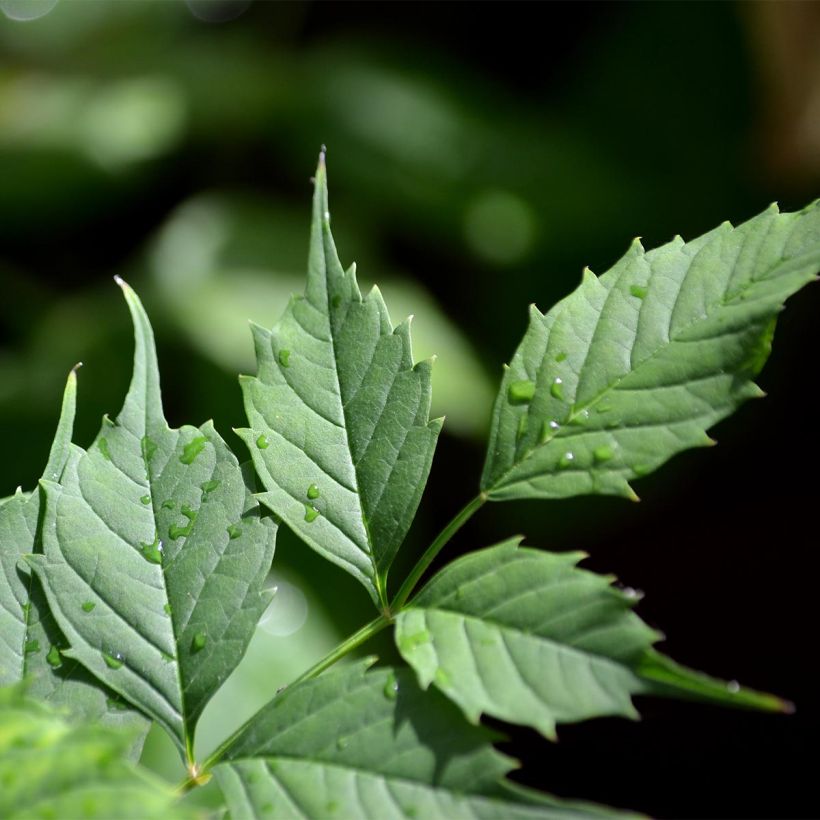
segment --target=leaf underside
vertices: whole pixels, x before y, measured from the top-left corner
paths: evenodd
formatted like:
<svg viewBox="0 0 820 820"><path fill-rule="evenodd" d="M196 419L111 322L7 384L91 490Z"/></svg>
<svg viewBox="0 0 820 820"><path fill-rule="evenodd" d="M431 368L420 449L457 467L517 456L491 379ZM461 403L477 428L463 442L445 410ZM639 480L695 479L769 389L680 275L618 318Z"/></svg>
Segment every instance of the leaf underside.
<svg viewBox="0 0 820 820"><path fill-rule="evenodd" d="M372 660L334 671L285 691L260 712L214 770L233 818L349 817L381 818L561 818L594 816L605 811L594 806L576 805L506 787L503 779L512 762L491 748L487 731L466 725L457 711L440 696L420 691L408 670L385 668L366 671Z"/></svg>
<svg viewBox="0 0 820 820"><path fill-rule="evenodd" d="M423 689L433 684L461 707L468 718L477 723L482 713L534 728L554 739L556 724L609 715L637 718L630 696L637 694L658 694L782 712L789 706L776 697L755 692L692 672L659 655L651 646L662 636L645 625L631 609L638 597L633 591L612 587L611 579L576 568L582 553L557 554L519 547L517 538L493 547L468 554L441 571L397 617L395 637L401 655L414 668Z"/></svg>
<svg viewBox="0 0 820 820"><path fill-rule="evenodd" d="M134 374L124 406L115 423L105 418L99 435L88 451L72 445L60 482L42 481L46 497L43 530L43 554L29 558L46 591L49 607L72 646L65 654L80 661L94 675L163 726L190 757L194 726L207 701L239 662L270 596L262 588L272 559L276 526L254 502L248 476L211 424L171 430L163 416L153 335L146 315L133 290L121 283L135 326Z"/></svg>
<svg viewBox="0 0 820 820"><path fill-rule="evenodd" d="M394 329L378 288L362 298L353 268L346 272L341 267L330 230L325 165L322 156L316 175L306 295L292 298L285 315L271 331L253 325L258 371L256 378L242 377L241 382L249 428L237 431L247 445L266 492L257 496L310 546L363 582L377 606L386 606L386 574L414 516L426 482L442 420L429 420L431 361L413 364L408 320Z"/></svg>
<svg viewBox="0 0 820 820"><path fill-rule="evenodd" d="M0 506L0 653L0 687L25 681L28 695L68 710L74 720L96 719L108 726L128 726L134 729L136 738L132 754L138 755L149 724L141 714L126 707L113 692L104 688L77 662L64 656L68 643L50 613L40 583L30 574L24 574L18 565L22 556L40 551L38 530L41 508L41 492L25 493L20 490ZM43 478L49 480L59 480L68 456L76 403L76 375L72 370L65 387L60 418Z"/></svg>
<svg viewBox="0 0 820 820"><path fill-rule="evenodd" d="M815 277L820 264L820 204L816 203L797 213L779 213L775 206L734 229L728 222L689 243L680 238L646 253L638 240L612 269L599 278L587 270L579 288L543 316L533 305L528 329L504 376L495 404L491 434L481 486L490 499L555 498L594 493L635 496L628 481L652 471L683 449L711 444L706 430L734 411L744 400L763 395L752 380L768 357L775 318L785 299Z"/></svg>
<svg viewBox="0 0 820 820"><path fill-rule="evenodd" d="M128 762L126 756L135 741L135 733L92 724L70 725L59 714L39 702L24 698L17 688L0 690L0 816L9 820L28 818L86 818L90 820L108 820L115 817L124 820L179 820L192 817L187 811L173 804L173 796L169 788L146 771Z"/></svg>

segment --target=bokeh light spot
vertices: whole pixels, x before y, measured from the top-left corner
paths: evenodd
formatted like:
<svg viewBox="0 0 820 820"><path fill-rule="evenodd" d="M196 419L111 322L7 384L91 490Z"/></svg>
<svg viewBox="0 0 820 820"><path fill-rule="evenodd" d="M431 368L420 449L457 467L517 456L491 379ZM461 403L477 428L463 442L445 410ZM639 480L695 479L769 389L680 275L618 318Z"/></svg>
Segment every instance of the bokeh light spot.
<svg viewBox="0 0 820 820"><path fill-rule="evenodd" d="M467 243L475 254L489 262L497 264L510 264L520 261L531 249L535 235L535 218L531 207L518 196L505 191L487 191L478 196L468 207L464 219L464 232Z"/></svg>
<svg viewBox="0 0 820 820"><path fill-rule="evenodd" d="M308 603L305 595L298 587L278 577L273 584L277 590L271 602L259 622L259 627L269 634L280 637L284 637L293 634L303 627L307 619L308 613Z"/></svg>
<svg viewBox="0 0 820 820"><path fill-rule="evenodd" d="M54 9L57 4L58 0L0 0L0 11L9 19L22 22L35 20L44 16Z"/></svg>

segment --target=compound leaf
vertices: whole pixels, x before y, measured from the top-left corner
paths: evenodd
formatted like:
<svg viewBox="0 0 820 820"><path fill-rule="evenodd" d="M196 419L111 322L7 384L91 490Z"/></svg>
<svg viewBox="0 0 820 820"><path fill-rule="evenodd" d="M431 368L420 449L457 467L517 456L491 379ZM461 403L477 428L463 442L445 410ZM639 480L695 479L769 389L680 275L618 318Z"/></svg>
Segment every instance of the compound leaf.
<svg viewBox="0 0 820 820"><path fill-rule="evenodd" d="M175 804L170 788L145 770L128 762L127 755L135 740L135 732L90 723L70 724L60 714L44 704L24 697L19 686L0 690L0 802L0 816L9 820L28 818L86 818L90 820L181 820L193 817L188 811Z"/></svg>
<svg viewBox="0 0 820 820"><path fill-rule="evenodd" d="M362 298L353 269L342 270L330 230L325 164L322 154L316 174L306 295L292 298L284 316L271 331L253 326L259 374L240 379L250 428L237 431L248 446L265 491L258 497L285 521L307 544L363 582L377 606L386 607L386 574L414 516L427 479L442 420L429 421L431 361L413 364L408 320L394 329L377 287Z"/></svg>
<svg viewBox="0 0 820 820"><path fill-rule="evenodd" d="M686 244L681 238L646 253L638 240L611 270L599 278L587 270L579 288L543 316L533 305L529 327L504 376L495 405L487 458L480 486L490 499L555 498L587 493L613 494L635 497L628 481L653 470L683 449L711 444L705 430L735 410L744 400L763 394L752 381L769 354L775 318L785 299L813 278L820 265L820 202L799 212L780 214L775 206L735 229L728 223Z"/></svg>
<svg viewBox="0 0 820 820"><path fill-rule="evenodd" d="M483 729L469 726L442 696L421 692L408 669L380 668L367 672L372 660L339 669L284 691L259 713L229 747L215 771L233 818L349 817L382 818L558 818L589 817L606 811L597 807L573 804L515 789L503 779L512 762L489 746L490 734Z"/></svg>
<svg viewBox="0 0 820 820"><path fill-rule="evenodd" d="M638 717L630 696L637 694L675 696L772 711L789 711L790 705L775 697L707 677L678 666L651 648L660 637L631 611L638 594L611 586L612 579L576 568L583 553L557 554L519 547L519 539L467 555L442 570L397 617L395 637L400 653L416 672L422 688L433 684L461 707L468 718L475 723L484 714L535 728L547 737L554 738L556 724L607 715Z"/></svg>
<svg viewBox="0 0 820 820"><path fill-rule="evenodd" d="M201 427L170 428L163 415L152 330L136 293L120 281L135 327L134 371L127 398L115 423L106 418L97 439L87 451L72 445L60 482L42 481L46 498L43 527L43 554L28 559L44 586L50 608L72 647L63 654L77 659L99 679L166 728L191 761L195 723L209 699L241 659L269 597L261 588L272 559L276 526L254 502L248 476L209 422Z"/></svg>
<svg viewBox="0 0 820 820"><path fill-rule="evenodd" d="M107 725L127 724L138 730L133 754L138 755L148 724L142 715L126 708L113 693L103 687L77 662L65 656L68 643L51 615L39 582L29 574L22 572L18 565L22 556L40 550L39 520L42 507L40 490L26 494L19 488L16 494L0 504L0 687L24 681L31 696L68 709L75 719L99 719ZM69 375L64 393L60 418L43 478L54 481L59 480L68 457L76 405L76 367Z"/></svg>

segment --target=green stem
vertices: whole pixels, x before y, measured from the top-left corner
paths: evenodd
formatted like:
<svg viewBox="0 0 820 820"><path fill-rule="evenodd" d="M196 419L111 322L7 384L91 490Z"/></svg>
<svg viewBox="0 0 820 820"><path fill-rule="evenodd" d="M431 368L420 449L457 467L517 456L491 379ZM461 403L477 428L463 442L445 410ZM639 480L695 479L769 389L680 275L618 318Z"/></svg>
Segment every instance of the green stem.
<svg viewBox="0 0 820 820"><path fill-rule="evenodd" d="M315 677L371 638L390 624L391 620L381 615L350 636L327 655L290 684L289 688ZM201 766L199 770L201 776L210 771L213 766L217 764L234 742L246 729L250 725L258 719L258 713L247 721L217 748L206 760ZM179 786L179 791L184 792L196 785L198 785L190 778Z"/></svg>
<svg viewBox="0 0 820 820"><path fill-rule="evenodd" d="M421 557L405 580L391 603L390 610L393 614L398 613L404 605L423 575L443 548L456 533L487 500L486 494L481 493L469 502L446 526Z"/></svg>

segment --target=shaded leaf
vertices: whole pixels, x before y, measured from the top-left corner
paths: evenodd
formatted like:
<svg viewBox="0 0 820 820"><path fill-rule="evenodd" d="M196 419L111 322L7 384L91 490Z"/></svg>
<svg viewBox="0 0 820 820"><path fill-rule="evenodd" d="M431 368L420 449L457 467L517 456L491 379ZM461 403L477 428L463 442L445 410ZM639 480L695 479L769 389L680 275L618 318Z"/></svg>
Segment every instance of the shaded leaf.
<svg viewBox="0 0 820 820"><path fill-rule="evenodd" d="M457 711L440 696L420 691L408 670L383 668L366 671L372 660L339 669L286 690L261 711L229 748L215 771L233 817L345 817L494 818L583 817L606 811L597 807L575 805L507 786L503 779L512 762L491 748L489 732L466 725Z"/></svg>
<svg viewBox="0 0 820 820"><path fill-rule="evenodd" d="M120 281L134 322L136 346L133 377L125 403L115 423L105 418L101 432L87 452L73 445L60 482L44 481L46 500L43 530L43 555L29 558L44 585L51 610L72 646L65 654L79 660L94 675L166 728L191 761L195 723L209 698L239 662L270 597L261 589L273 556L275 525L253 500L248 476L211 425L170 429L163 415L152 330L137 296Z"/></svg>
<svg viewBox="0 0 820 820"><path fill-rule="evenodd" d="M543 316L533 305L527 332L503 378L494 411L491 436L481 486L490 499L553 498L589 493L635 496L628 481L655 469L680 450L712 443L705 431L746 400L763 394L752 380L768 357L774 320L785 299L812 279L820 266L820 204L816 203L797 213L780 214L775 206L736 228L727 223L687 244L680 238L647 253L637 240L616 266L599 278L587 270L579 288Z"/></svg>
<svg viewBox="0 0 820 820"><path fill-rule="evenodd" d="M442 420L429 421L431 362L412 362L409 321L393 329L382 297L376 287L363 299L353 269L344 272L339 262L330 229L325 166L322 155L316 175L306 296L293 298L282 320L270 331L253 326L259 375L240 379L250 428L237 431L249 448L266 492L258 496L313 548L363 582L378 606L386 607L386 574L413 518L426 482Z"/></svg>
<svg viewBox="0 0 820 820"><path fill-rule="evenodd" d="M575 567L583 553L551 553L519 547L519 538L467 555L442 570L397 617L395 637L400 653L416 672L423 688L433 684L461 707L470 720L477 723L482 713L535 728L554 739L556 724L609 715L637 718L631 695L656 694L773 711L789 711L790 705L779 699L707 677L678 666L652 649L652 644L662 637L631 612L638 594L613 587L610 579Z"/></svg>

